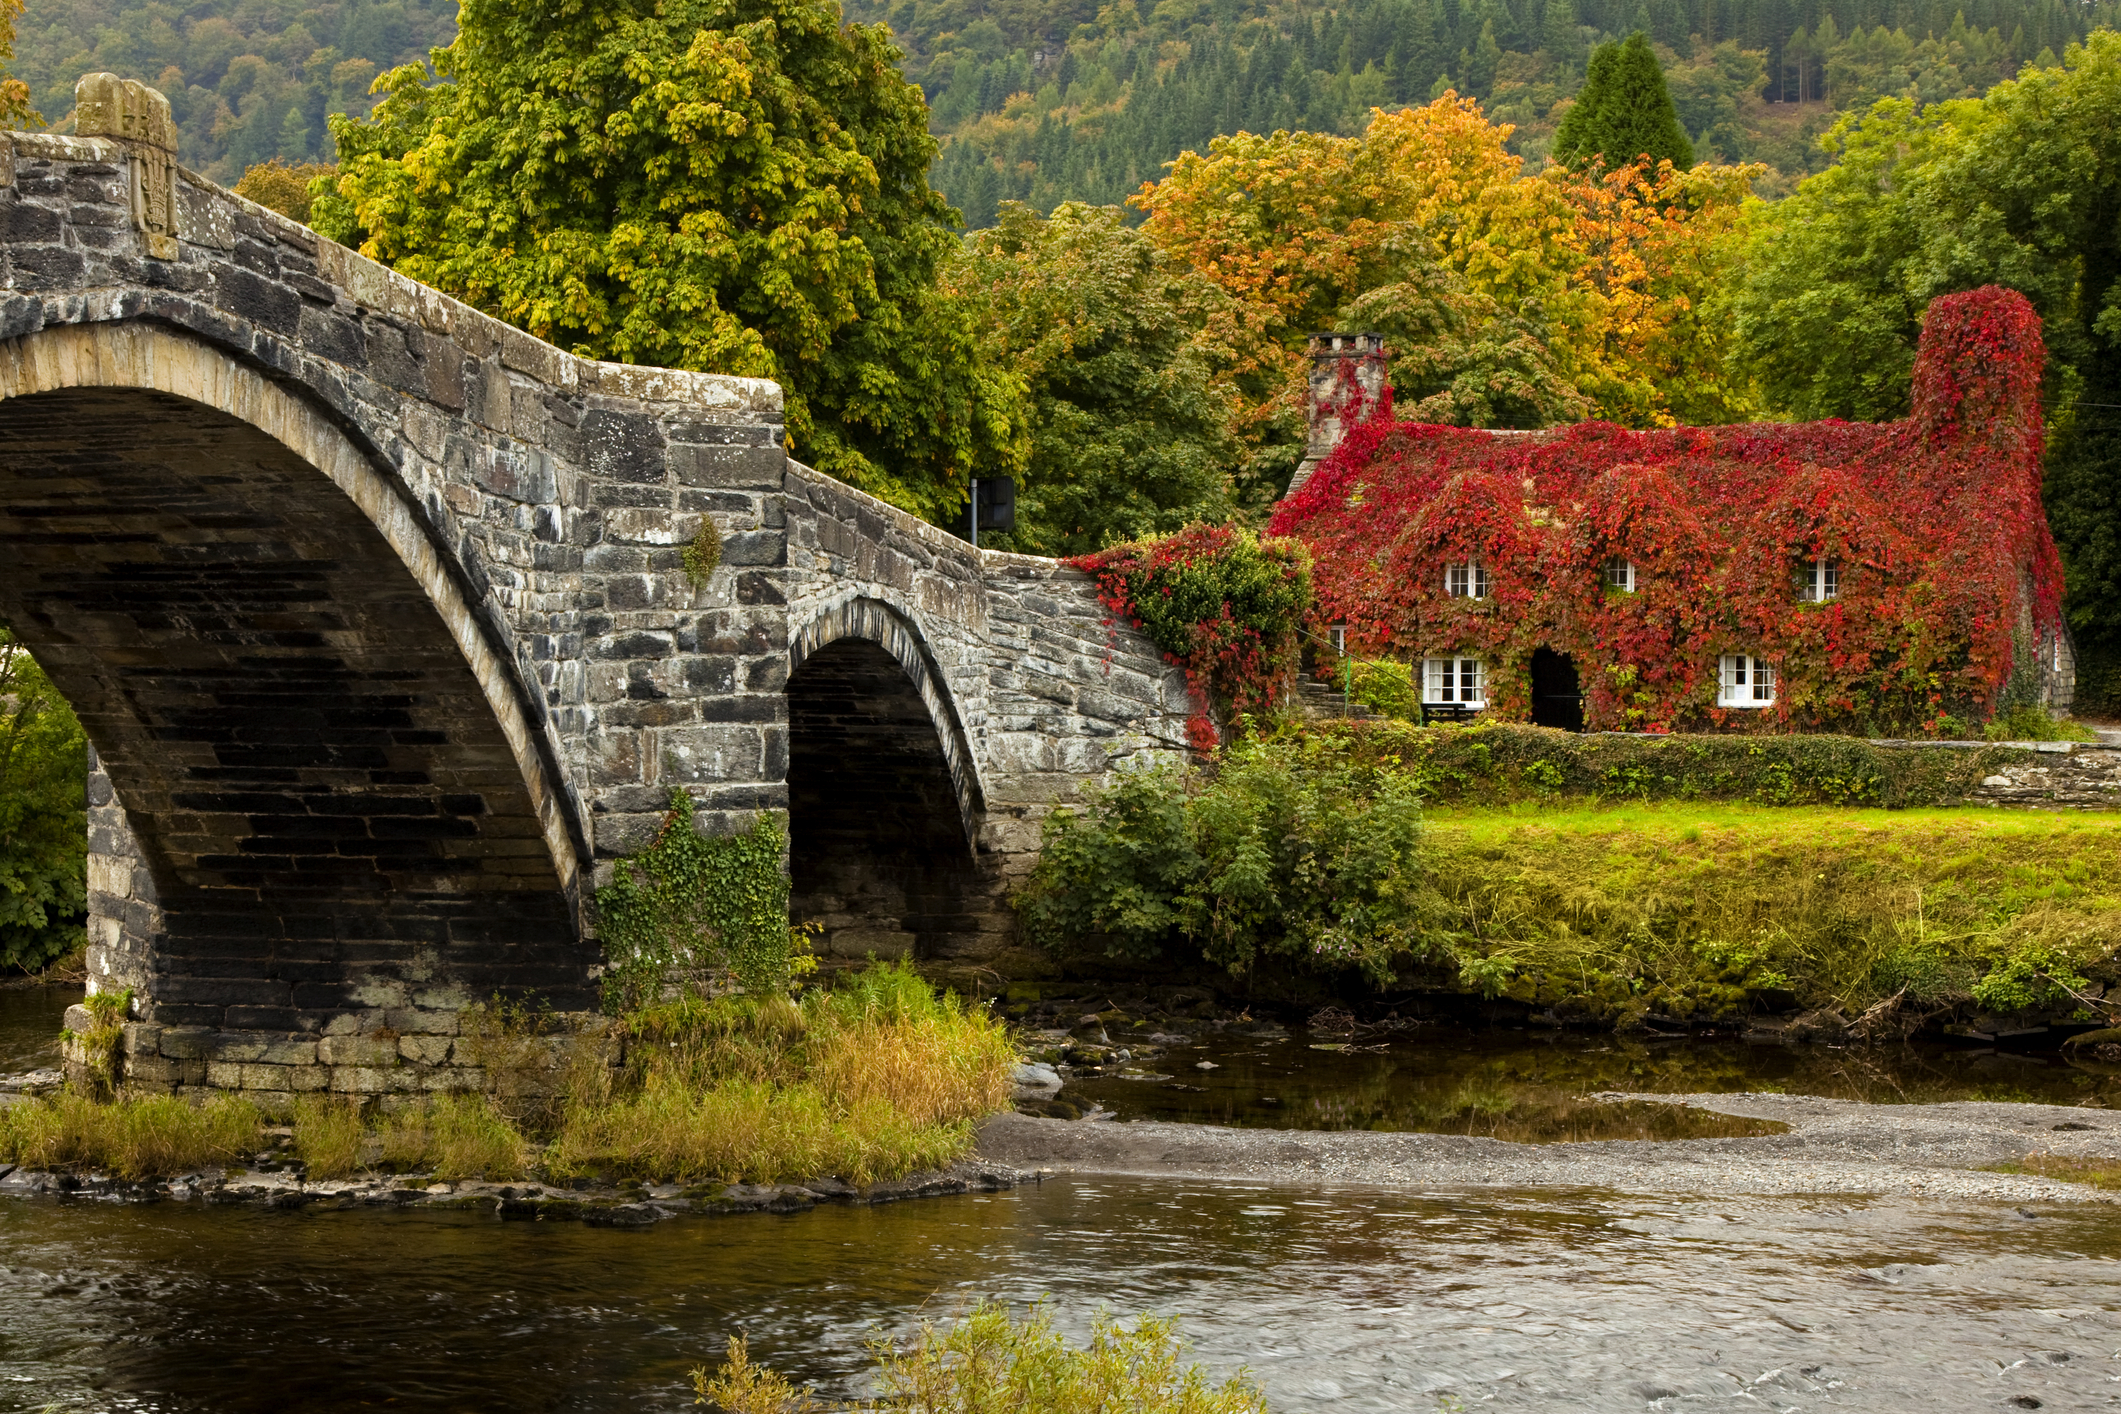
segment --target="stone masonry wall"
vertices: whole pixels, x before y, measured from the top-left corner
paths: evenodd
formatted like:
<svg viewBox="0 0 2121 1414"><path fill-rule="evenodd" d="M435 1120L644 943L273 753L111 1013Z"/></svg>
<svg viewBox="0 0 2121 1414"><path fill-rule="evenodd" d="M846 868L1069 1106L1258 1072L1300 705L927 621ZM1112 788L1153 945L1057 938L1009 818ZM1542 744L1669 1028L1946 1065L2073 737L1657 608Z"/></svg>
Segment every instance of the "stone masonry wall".
<svg viewBox="0 0 2121 1414"><path fill-rule="evenodd" d="M498 989L587 997L596 965L590 891L654 835L672 787L692 793L704 829L729 830L790 806L791 686L818 652L810 758L838 771L848 723L887 733L899 777L872 774L881 797L922 816L925 844L865 872L865 848L835 860L843 882L897 888L896 916L838 911L848 935L890 935L935 958L1021 965L1003 898L1035 852L1041 818L1115 765L1184 750L1184 681L1138 633L1109 621L1085 577L1050 562L985 552L787 459L778 387L762 381L610 365L569 356L178 168L175 246L138 222L133 167L154 158L111 138L0 134L0 419L50 454L0 469L0 541L38 572L0 578L0 609L79 706L101 753L92 777L92 986L133 989L141 1082L421 1090L448 1070L461 1008ZM116 589L182 566L189 583L230 587L215 627ZM185 420L193 464L264 468L240 485L166 473L170 416ZM722 546L719 567L694 585L682 553L705 524ZM181 518L155 503L157 477L191 497ZM120 515L107 495L115 475L130 489Z"/></svg>

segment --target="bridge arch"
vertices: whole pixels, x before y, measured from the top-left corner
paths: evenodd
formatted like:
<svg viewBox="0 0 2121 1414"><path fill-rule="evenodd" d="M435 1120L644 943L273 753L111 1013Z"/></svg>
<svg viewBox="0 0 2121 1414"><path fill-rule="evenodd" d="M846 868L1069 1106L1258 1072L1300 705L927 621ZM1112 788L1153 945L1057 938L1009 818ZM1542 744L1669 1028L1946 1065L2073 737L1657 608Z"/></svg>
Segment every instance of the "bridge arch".
<svg viewBox="0 0 2121 1414"><path fill-rule="evenodd" d="M494 643L450 553L437 544L400 483L311 401L226 352L163 325L127 322L53 327L0 344L0 536L12 568L0 581L0 609L77 707L129 818L154 885L154 1020L252 1029L321 1029L348 1010L454 1009L496 990L536 990L564 1004L587 1001L588 961L579 923L580 829L512 657Z"/></svg>
<svg viewBox="0 0 2121 1414"><path fill-rule="evenodd" d="M913 619L879 599L857 595L822 610L795 635L790 647L788 785L790 818L792 907L797 919L823 924L826 950L841 956L935 954L965 929L983 801L977 767L959 714L931 650Z"/></svg>

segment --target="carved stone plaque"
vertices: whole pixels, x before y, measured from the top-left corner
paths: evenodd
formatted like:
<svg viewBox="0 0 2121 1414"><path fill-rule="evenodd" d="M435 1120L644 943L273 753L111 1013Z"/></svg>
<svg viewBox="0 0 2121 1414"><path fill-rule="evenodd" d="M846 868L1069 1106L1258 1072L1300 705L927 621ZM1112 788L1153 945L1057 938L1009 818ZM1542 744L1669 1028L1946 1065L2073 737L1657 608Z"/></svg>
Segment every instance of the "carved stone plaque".
<svg viewBox="0 0 2121 1414"><path fill-rule="evenodd" d="M76 86L76 129L78 136L112 138L126 145L131 155L131 206L135 225L143 234L149 256L172 261L178 254L176 207L176 133L167 97L137 81L122 79L108 72L85 75Z"/></svg>

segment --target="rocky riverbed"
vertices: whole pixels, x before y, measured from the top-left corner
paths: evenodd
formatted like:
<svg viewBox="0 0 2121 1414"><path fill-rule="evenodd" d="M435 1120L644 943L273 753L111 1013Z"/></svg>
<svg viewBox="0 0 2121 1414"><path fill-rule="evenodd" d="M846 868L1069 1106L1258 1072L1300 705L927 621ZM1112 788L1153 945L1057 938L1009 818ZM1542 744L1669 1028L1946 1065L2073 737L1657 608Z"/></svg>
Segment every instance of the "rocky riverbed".
<svg viewBox="0 0 2121 1414"><path fill-rule="evenodd" d="M1465 1135L1242 1128L1149 1122L1074 1122L1021 1114L996 1115L980 1130L979 1153L990 1161L1044 1172L1221 1179L1289 1185L1329 1183L1385 1188L1594 1188L1637 1193L1742 1194L1857 1194L2002 1201L2114 1202L2115 1196L2085 1185L1983 1170L2040 1152L2070 1158L2121 1158L2121 1117L2074 1107L1994 1102L1888 1105L1783 1094L1651 1095L1612 1093L1593 1097L1600 1101L1668 1103L1787 1125L1787 1132L1756 1137L1531 1145Z"/></svg>
<svg viewBox="0 0 2121 1414"><path fill-rule="evenodd" d="M798 1212L826 1204L875 1205L916 1198L1005 1191L1033 1176L1003 1165L973 1159L892 1180L857 1186L832 1177L785 1184L556 1185L529 1181L510 1183L435 1179L430 1175L375 1175L311 1181L288 1167L266 1172L237 1168L211 1168L167 1179L129 1181L107 1175L44 1172L0 1162L0 1197L94 1200L137 1203L178 1202L288 1209L467 1210L518 1221L575 1221L594 1226L642 1227L679 1217Z"/></svg>

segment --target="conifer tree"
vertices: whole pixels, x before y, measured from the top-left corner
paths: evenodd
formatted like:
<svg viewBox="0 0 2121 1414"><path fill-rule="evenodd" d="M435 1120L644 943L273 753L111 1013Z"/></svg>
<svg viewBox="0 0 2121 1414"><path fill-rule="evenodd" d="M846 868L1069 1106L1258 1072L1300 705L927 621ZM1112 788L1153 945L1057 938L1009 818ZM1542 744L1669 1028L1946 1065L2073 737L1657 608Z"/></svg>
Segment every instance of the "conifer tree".
<svg viewBox="0 0 2121 1414"><path fill-rule="evenodd" d="M1632 163L1645 156L1653 163L1667 159L1683 171L1695 161L1692 145L1679 121L1659 63L1646 35L1638 30L1622 43L1601 45L1590 57L1585 85L1557 131L1552 155L1578 171L1597 164L1608 168Z"/></svg>

